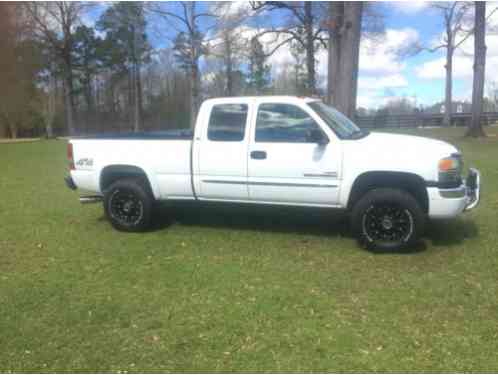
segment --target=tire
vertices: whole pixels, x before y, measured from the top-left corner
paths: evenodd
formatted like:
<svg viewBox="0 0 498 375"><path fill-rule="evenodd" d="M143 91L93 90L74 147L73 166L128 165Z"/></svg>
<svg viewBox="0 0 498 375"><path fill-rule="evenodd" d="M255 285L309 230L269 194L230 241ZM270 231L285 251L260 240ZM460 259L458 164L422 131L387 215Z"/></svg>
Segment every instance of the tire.
<svg viewBox="0 0 498 375"><path fill-rule="evenodd" d="M367 192L354 206L351 215L351 223L354 233L360 244L370 250L393 251L404 249L415 245L418 241L423 233L425 222L425 214L416 200L412 195L405 191L396 189L384 188L379 188Z"/></svg>
<svg viewBox="0 0 498 375"><path fill-rule="evenodd" d="M154 200L145 180L140 178L125 178L116 181L105 191L103 203L106 216L109 220L114 228L120 231L129 232L142 232L150 228L153 214L153 208Z"/></svg>

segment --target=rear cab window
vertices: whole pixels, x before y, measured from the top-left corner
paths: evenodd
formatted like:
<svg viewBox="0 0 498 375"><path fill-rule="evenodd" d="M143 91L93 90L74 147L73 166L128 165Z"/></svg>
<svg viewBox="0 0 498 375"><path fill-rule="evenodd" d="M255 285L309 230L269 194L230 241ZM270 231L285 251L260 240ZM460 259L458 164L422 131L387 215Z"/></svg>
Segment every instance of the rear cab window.
<svg viewBox="0 0 498 375"><path fill-rule="evenodd" d="M208 126L208 140L212 141L229 142L239 142L244 140L246 126L247 122L248 108L248 104L241 104L231 103L229 104L223 104L213 105L210 115Z"/></svg>

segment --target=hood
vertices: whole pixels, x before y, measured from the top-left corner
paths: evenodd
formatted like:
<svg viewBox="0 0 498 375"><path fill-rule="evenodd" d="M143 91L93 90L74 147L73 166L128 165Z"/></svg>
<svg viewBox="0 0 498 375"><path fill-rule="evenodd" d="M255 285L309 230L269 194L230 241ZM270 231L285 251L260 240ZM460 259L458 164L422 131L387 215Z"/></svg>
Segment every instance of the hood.
<svg viewBox="0 0 498 375"><path fill-rule="evenodd" d="M428 180L437 179L437 166L440 159L447 157L454 153L458 153L457 148L446 142L429 138L407 135L377 132L373 132L361 139L343 142L345 148L344 161L344 170L352 169L369 171L374 170L409 172L417 174Z"/></svg>
<svg viewBox="0 0 498 375"><path fill-rule="evenodd" d="M378 151L401 155L412 154L419 156L424 155L430 155L436 157L444 157L449 156L453 153L459 153L458 149L452 145L443 141L425 137L377 132L372 132L370 135L360 140L363 147L367 147L372 148Z"/></svg>

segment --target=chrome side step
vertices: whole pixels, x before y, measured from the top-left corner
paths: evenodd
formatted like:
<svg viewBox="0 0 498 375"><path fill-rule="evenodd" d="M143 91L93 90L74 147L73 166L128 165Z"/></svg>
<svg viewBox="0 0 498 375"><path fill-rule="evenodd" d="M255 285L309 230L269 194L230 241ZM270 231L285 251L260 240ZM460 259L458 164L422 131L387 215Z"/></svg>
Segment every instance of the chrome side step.
<svg viewBox="0 0 498 375"><path fill-rule="evenodd" d="M81 196L79 199L80 203L83 204L97 203L102 202L103 198L102 196L97 196Z"/></svg>

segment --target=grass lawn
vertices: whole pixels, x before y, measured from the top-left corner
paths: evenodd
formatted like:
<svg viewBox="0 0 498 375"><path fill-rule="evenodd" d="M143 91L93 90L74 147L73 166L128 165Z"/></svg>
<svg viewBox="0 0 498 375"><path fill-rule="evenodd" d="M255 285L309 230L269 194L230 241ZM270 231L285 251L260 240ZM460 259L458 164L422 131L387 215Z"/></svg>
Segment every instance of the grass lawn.
<svg viewBox="0 0 498 375"><path fill-rule="evenodd" d="M492 136L484 140L464 140L461 129L412 131L419 134L446 139L462 148L467 166L474 165L483 173L483 199L478 209L452 222L431 224L424 246L411 253L376 254L360 249L329 215L289 210L231 210L212 208L179 210L170 226L164 219L155 231L144 234L117 233L103 217L101 205L80 206L77 193L65 188L63 178L66 172L65 141L53 141L0 145L0 372L260 372L264 371L283 372L407 372L497 372L498 366L498 128L487 129Z"/></svg>

